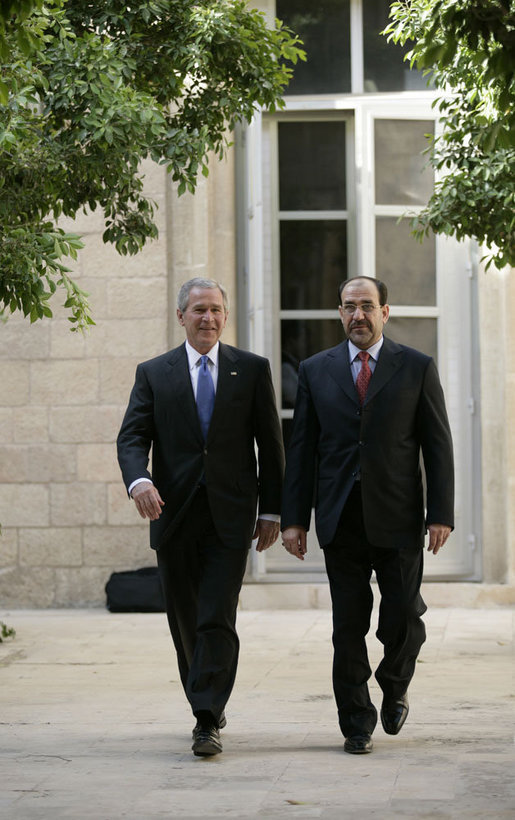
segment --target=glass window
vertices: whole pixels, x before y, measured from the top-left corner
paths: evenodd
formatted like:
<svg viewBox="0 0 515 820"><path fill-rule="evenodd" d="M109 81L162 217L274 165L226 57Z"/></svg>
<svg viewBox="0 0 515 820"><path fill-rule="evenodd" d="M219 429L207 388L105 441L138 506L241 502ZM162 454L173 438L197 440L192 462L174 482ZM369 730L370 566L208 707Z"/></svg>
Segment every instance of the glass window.
<svg viewBox="0 0 515 820"><path fill-rule="evenodd" d="M390 317L385 328L385 335L392 339L393 341L413 347L432 357L437 361L437 320L430 318L416 318Z"/></svg>
<svg viewBox="0 0 515 820"><path fill-rule="evenodd" d="M306 62L299 61L294 68L294 75L286 91L287 94L345 93L351 91L350 58L350 0L276 0L276 16L297 33L303 41L307 57Z"/></svg>
<svg viewBox="0 0 515 820"><path fill-rule="evenodd" d="M346 205L345 130L345 122L315 122L280 122L278 126L279 138L279 190L280 210L344 210Z"/></svg>
<svg viewBox="0 0 515 820"><path fill-rule="evenodd" d="M297 386L297 372L301 361L322 350L336 345L344 340L343 328L339 319L331 320L294 319L296 320L282 320L281 325L282 358L281 367L282 393L282 408L294 408Z"/></svg>
<svg viewBox="0 0 515 820"><path fill-rule="evenodd" d="M388 41L387 37L380 34L389 22L390 0L363 0L363 41L364 63L364 91L369 92L380 92L427 89L427 79L416 69L410 70L408 62L404 60L404 56L410 49L410 45L402 46Z"/></svg>
<svg viewBox="0 0 515 820"><path fill-rule="evenodd" d="M421 244L411 234L409 220L405 219L399 223L395 217L377 217L376 222L376 277L385 282L388 288L388 304L423 306L431 306L436 304L436 282L435 278L436 262L435 236L431 233Z"/></svg>
<svg viewBox="0 0 515 820"><path fill-rule="evenodd" d="M429 144L425 134L434 134L434 122L429 120L401 120L375 119L375 204L425 205L433 191L434 173L424 152Z"/></svg>
<svg viewBox="0 0 515 820"><path fill-rule="evenodd" d="M338 304L338 284L347 277L347 222L342 220L298 220L290 221L283 220L280 225L281 306L283 310L300 310L335 309Z"/></svg>

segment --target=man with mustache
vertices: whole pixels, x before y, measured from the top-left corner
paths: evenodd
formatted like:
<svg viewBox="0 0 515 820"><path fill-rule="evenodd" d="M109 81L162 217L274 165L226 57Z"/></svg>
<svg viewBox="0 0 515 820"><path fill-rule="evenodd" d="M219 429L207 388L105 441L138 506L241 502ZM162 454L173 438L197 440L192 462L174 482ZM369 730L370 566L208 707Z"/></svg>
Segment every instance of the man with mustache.
<svg viewBox="0 0 515 820"><path fill-rule="evenodd" d="M281 519L285 549L303 561L314 496L317 537L324 553L333 607L333 685L345 751L356 755L370 752L378 714L371 700L367 682L371 674L366 644L373 602L370 580L374 570L381 598L377 636L384 646L383 658L374 674L382 691L381 721L385 732L394 735L401 730L409 710L407 691L426 632L421 616L427 610L420 593L425 532L429 533L428 550L436 555L453 529L454 478L452 440L440 381L432 357L383 337L383 328L389 317L386 285L375 278L355 277L339 285L340 317L348 339L337 347L321 352L301 363L293 426L288 452ZM424 493L420 458L422 453L426 482Z"/></svg>

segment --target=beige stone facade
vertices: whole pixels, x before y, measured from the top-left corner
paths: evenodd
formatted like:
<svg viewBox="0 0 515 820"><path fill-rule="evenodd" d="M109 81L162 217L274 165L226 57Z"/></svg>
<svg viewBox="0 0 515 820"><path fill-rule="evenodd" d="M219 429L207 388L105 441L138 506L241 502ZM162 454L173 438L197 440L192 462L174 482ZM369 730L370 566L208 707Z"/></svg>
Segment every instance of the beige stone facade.
<svg viewBox="0 0 515 820"><path fill-rule="evenodd" d="M191 276L206 275L221 280L231 292L233 310L223 339L236 344L238 324L247 320L237 313L237 281L234 155L223 162L212 162L209 179L200 181L197 195L178 198L164 170L150 164L145 167L147 192L158 204L157 220L161 236L135 257L121 257L102 241L103 222L96 213L83 218L74 226L86 242L74 272L82 288L89 292L96 325L86 336L71 333L63 311L54 299L55 318L32 324L16 315L0 326L0 520L3 531L0 540L0 608L100 606L105 602L104 585L112 571L141 567L155 562L148 548L147 528L126 496L116 460L115 441L138 362L161 353L183 341L183 331L175 320L175 299L179 285ZM511 318L515 313L515 274L491 271L479 273L479 353L471 350L470 357L479 356L481 391L480 405L482 512L482 576L479 584L455 584L452 601L507 603L513 600L515 573L515 339ZM304 605L328 605L326 587L298 587L292 599ZM256 605L269 605L273 584L261 595L255 585L242 594ZM434 586L434 598L448 596L442 584ZM275 584L275 590L285 602L288 586Z"/></svg>
<svg viewBox="0 0 515 820"><path fill-rule="evenodd" d="M115 442L138 362L159 354L184 340L175 316L176 293L181 283L194 275L217 277L235 294L234 173L232 158L214 165L208 180L201 179L197 195L178 198L164 169L149 163L145 166L146 192L158 205L157 218L160 236L136 257L122 257L102 242L103 222L97 214L87 215L69 227L84 236L85 245L74 271L75 278L89 294L96 325L86 336L70 332L70 326L57 298L53 301L54 318L33 324L17 315L0 326L0 485L0 608L100 605L105 602L104 586L111 572L155 563L148 546L148 530L127 498L116 459ZM236 323L231 316L224 339L234 343Z"/></svg>

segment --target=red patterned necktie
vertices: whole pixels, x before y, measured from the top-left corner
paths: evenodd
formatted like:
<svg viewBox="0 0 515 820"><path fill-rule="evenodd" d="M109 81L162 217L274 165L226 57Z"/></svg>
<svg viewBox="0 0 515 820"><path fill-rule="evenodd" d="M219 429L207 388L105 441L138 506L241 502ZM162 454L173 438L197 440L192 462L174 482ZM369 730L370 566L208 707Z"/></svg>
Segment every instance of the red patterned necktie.
<svg viewBox="0 0 515 820"><path fill-rule="evenodd" d="M369 353L365 351L361 351L358 355L358 357L361 361L362 365L356 381L356 387L358 394L360 405L364 403L369 383L372 376L372 372L369 366L368 361L370 357Z"/></svg>

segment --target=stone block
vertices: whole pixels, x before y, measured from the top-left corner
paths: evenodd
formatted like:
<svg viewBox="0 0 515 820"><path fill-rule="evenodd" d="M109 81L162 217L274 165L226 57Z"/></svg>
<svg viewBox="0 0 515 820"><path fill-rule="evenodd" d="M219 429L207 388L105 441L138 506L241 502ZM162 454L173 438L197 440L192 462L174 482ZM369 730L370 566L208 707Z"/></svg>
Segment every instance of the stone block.
<svg viewBox="0 0 515 820"><path fill-rule="evenodd" d="M75 445L53 444L32 445L28 447L28 472L31 481L41 483L52 482L68 482L77 479L77 455Z"/></svg>
<svg viewBox="0 0 515 820"><path fill-rule="evenodd" d="M52 441L59 442L81 443L94 442L114 442L116 438L123 416L124 408L117 406L95 406L69 407L57 407L52 409L50 420L50 436Z"/></svg>
<svg viewBox="0 0 515 820"><path fill-rule="evenodd" d="M18 564L18 529L9 529L2 527L0 538L0 568L7 567L11 567Z"/></svg>
<svg viewBox="0 0 515 820"><path fill-rule="evenodd" d="M10 408L0 408L0 442L6 444L14 441L14 428L15 412Z"/></svg>
<svg viewBox="0 0 515 820"><path fill-rule="evenodd" d="M87 237L86 246L81 253L84 274L87 279L94 278L108 279L111 275L128 279L134 277L153 277L157 275L166 275L166 239L164 233L165 218L162 210L157 216L156 224L163 233L159 239L147 243L141 251L134 256L120 256L112 245L103 243L101 236L97 235L91 235Z"/></svg>
<svg viewBox="0 0 515 820"><path fill-rule="evenodd" d="M28 448L25 446L10 445L0 446L0 483L26 482L28 479Z"/></svg>
<svg viewBox="0 0 515 820"><path fill-rule="evenodd" d="M54 570L50 568L40 568L33 569L26 567L11 567L0 571L0 598L3 608L48 608L55 605L54 578Z"/></svg>
<svg viewBox="0 0 515 820"><path fill-rule="evenodd" d="M156 311L155 319L144 319L132 320L112 319L105 326L105 355L111 357L137 357L138 361L142 361L165 352L168 348L167 343L167 333L166 300L161 311Z"/></svg>
<svg viewBox="0 0 515 820"><path fill-rule="evenodd" d="M148 524L143 524L138 527L85 527L83 534L83 566L103 567L114 567L120 570L129 569L155 564L155 554L149 549Z"/></svg>
<svg viewBox="0 0 515 820"><path fill-rule="evenodd" d="M61 361L31 362L31 399L34 404L65 405L73 405L89 403L95 403L98 396L98 379L99 367L97 361Z"/></svg>
<svg viewBox="0 0 515 820"><path fill-rule="evenodd" d="M133 501L128 498L125 486L122 482L121 474L117 483L108 485L108 497L107 508L108 524L112 526L137 526L142 524L142 520Z"/></svg>
<svg viewBox="0 0 515 820"><path fill-rule="evenodd" d="M124 279L110 278L107 284L107 306L108 316L114 318L146 318L155 316L163 313L167 303L167 284L165 276L160 277Z"/></svg>
<svg viewBox="0 0 515 820"><path fill-rule="evenodd" d="M117 459L116 447L114 443L104 443L100 444L86 444L78 445L77 452L77 476L79 481L92 482L94 481L113 482L120 479L120 470Z"/></svg>
<svg viewBox="0 0 515 820"><path fill-rule="evenodd" d="M14 417L14 440L18 443L43 443L48 441L49 435L49 412L46 406L29 406L18 408Z"/></svg>
<svg viewBox="0 0 515 820"><path fill-rule="evenodd" d="M129 400L130 393L134 383L136 369L137 365L142 359L134 357L134 358L105 359L100 362L100 402L107 404L115 404L119 405L120 415L120 424Z"/></svg>
<svg viewBox="0 0 515 820"><path fill-rule="evenodd" d="M38 359L47 358L49 353L50 322L47 318L32 324L26 319L12 317L5 323L0 323L0 359Z"/></svg>
<svg viewBox="0 0 515 820"><path fill-rule="evenodd" d="M30 372L30 362L18 360L8 361L0 360L0 406L17 406L27 404L29 400Z"/></svg>
<svg viewBox="0 0 515 820"><path fill-rule="evenodd" d="M100 525L106 523L106 488L104 483L75 482L64 484L50 484L50 493L51 525L58 527L70 527L85 525Z"/></svg>
<svg viewBox="0 0 515 820"><path fill-rule="evenodd" d="M20 566L37 567L53 567L82 566L82 533L80 528L50 527L48 528L23 528L19 530L19 560Z"/></svg>
<svg viewBox="0 0 515 820"><path fill-rule="evenodd" d="M49 496L49 490L47 486L36 484L5 484L0 484L0 521L3 527L43 527L48 526L50 517Z"/></svg>
<svg viewBox="0 0 515 820"><path fill-rule="evenodd" d="M100 567L82 567L78 568L61 568L55 570L55 607L96 607L105 606L106 602L105 585L111 572L110 568Z"/></svg>

